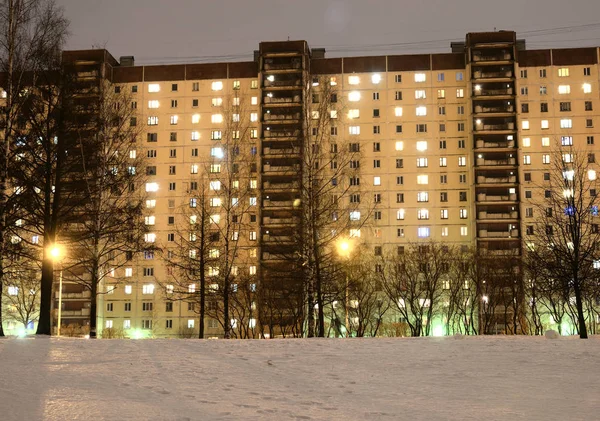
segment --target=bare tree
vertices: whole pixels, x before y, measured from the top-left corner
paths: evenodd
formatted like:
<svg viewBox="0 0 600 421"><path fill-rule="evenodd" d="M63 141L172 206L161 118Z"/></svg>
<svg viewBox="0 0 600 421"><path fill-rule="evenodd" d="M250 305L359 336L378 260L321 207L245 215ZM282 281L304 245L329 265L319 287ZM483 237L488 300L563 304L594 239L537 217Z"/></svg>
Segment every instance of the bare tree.
<svg viewBox="0 0 600 421"><path fill-rule="evenodd" d="M11 235L9 229L15 219L21 219L14 213L20 208L15 202L16 190L10 191L10 185L20 187L20 182L15 182L15 172L11 170L11 164L16 162L13 147L18 139L17 128L21 131L19 125L23 125L22 111L27 109L26 103L31 99L23 93L31 86L37 75L56 68L57 58L67 35L68 22L64 17L61 9L56 6L54 0L5 0L0 5L0 71L6 79L1 81L4 91L4 101L0 123L0 149L4 155L0 167L0 295L2 294L3 278L6 274L6 265L12 248L8 240ZM51 279L45 286L47 299L45 303L48 314L48 334L49 332L49 306ZM3 336L1 310L2 300L0 296L0 335ZM51 271L46 270L46 276L51 275Z"/></svg>
<svg viewBox="0 0 600 421"><path fill-rule="evenodd" d="M389 253L383 261L383 269L380 273L384 291L399 313L407 322L412 336L430 335L433 318L439 310L443 293L443 282L448 279L450 264L446 248L439 244L430 241L429 243L414 243L409 245L395 254Z"/></svg>
<svg viewBox="0 0 600 421"><path fill-rule="evenodd" d="M37 270L22 268L11 272L7 279L8 288L4 296L5 302L8 306L6 313L8 318L22 324L25 329L29 323L36 322L39 316L39 300L40 284L37 278Z"/></svg>
<svg viewBox="0 0 600 421"><path fill-rule="evenodd" d="M532 225L527 228L527 254L545 267L549 278L543 283L551 289L551 296L561 299L554 301L556 305L548 303L555 312L555 321L560 324L563 306L568 309L567 314L573 315L573 321L581 338L587 338L586 313L585 304L587 295L594 294L590 290L596 286L600 272L600 252L597 245L600 239L600 232L598 220L597 177L597 164L593 153L578 149L572 146L572 141L566 140L552 152L548 179L541 185L534 205L537 214Z"/></svg>
<svg viewBox="0 0 600 421"><path fill-rule="evenodd" d="M143 250L147 254L154 254L154 249L145 245L144 238L148 227L154 224L153 216L148 216L144 222L142 211L145 203L143 162L135 149L141 132L136 125L136 110L132 105L131 96L111 86L108 82L100 81L98 98L81 106L85 108L85 115L92 115L85 125L78 126L79 148L83 170L81 175L85 184L84 200L76 210L80 218L65 227L72 239L69 257L70 265L65 272L66 277L82 285L91 292L90 323L90 338L96 338L97 308L97 296L105 292L98 287L108 281L113 289L120 280L115 274Z"/></svg>
<svg viewBox="0 0 600 421"><path fill-rule="evenodd" d="M392 305L388 297L384 294L379 274L383 269L381 261L374 256L368 254L365 250L361 250L355 258L346 260L344 266L344 273L346 271L345 288L340 287L339 290L347 289L347 296L339 296L337 303L348 300L348 317L349 325L345 328L351 335L359 337L368 336L374 337L378 335L386 314ZM332 304L333 313L337 316L335 308ZM341 320L340 316L335 319Z"/></svg>

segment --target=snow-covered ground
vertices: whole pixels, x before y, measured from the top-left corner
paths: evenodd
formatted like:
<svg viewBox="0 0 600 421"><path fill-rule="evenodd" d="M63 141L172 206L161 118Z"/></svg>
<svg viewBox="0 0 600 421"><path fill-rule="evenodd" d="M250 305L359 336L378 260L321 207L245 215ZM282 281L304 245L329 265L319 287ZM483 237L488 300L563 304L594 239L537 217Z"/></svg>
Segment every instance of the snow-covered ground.
<svg viewBox="0 0 600 421"><path fill-rule="evenodd" d="M0 421L73 420L425 420L600 420L600 337L584 341L571 338L552 340L528 337L493 337L457 339L451 337L410 339L347 339L245 341L151 340L17 339L0 339Z"/></svg>

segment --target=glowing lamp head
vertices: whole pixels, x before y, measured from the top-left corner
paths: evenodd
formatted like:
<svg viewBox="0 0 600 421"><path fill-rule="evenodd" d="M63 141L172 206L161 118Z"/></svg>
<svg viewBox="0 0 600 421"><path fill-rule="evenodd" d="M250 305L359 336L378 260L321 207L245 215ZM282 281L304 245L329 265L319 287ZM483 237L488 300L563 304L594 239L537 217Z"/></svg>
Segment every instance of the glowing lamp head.
<svg viewBox="0 0 600 421"><path fill-rule="evenodd" d="M58 260L61 258L62 252L61 254L61 249L57 246L53 246L50 250L50 255L53 260Z"/></svg>

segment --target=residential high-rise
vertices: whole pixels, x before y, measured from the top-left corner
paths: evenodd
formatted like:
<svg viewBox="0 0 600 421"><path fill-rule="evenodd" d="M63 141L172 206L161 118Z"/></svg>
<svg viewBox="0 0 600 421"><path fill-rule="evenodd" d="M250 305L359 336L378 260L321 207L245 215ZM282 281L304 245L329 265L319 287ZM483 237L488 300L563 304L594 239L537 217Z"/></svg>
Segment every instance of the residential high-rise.
<svg viewBox="0 0 600 421"><path fill-rule="evenodd" d="M299 246L292 239L300 224L299 201L303 174L301 150L289 141L301 135L308 141L311 135L305 118L311 99L306 97L307 87L325 79L335 90L338 99L331 110L340 123L330 125L331 135L360 147L360 175L377 205L369 224L352 234L373 251L428 239L487 250L492 254L520 256L526 229L534 215L532 190L539 189L549 168L554 144L568 142L594 157L600 95L599 48L528 50L513 31L468 34L464 43L452 43L452 53L326 58L324 49L310 49L305 41L262 42L254 60L245 62L135 66L132 57L121 58L120 64L104 51L105 76L116 89L130 92L139 116L135 123L145 125L146 133L134 153L147 157L147 199L148 240L169 248L177 226L177 210L188 201L192 177L205 157L219 160L224 118L246 119L256 163L250 185L255 191L249 202L248 222L239 234L248 257L236 271L277 281L291 280L303 269L281 257L283 252L293 255ZM165 302L162 287L171 274L162 260L150 254L115 275L119 287L107 284L100 309L101 325L153 333L157 336L177 336L183 328L197 329L195 311L186 301ZM207 320L206 336L220 336L221 329L215 320ZM71 51L68 55L86 61L90 51ZM235 107L244 102L246 115L236 114Z"/></svg>

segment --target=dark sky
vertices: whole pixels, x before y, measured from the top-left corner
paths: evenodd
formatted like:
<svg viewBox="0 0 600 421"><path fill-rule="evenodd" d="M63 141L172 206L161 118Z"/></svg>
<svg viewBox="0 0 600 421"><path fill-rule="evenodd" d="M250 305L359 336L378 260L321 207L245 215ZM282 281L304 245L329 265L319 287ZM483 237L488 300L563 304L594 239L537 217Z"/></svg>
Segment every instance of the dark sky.
<svg viewBox="0 0 600 421"><path fill-rule="evenodd" d="M67 49L80 49L103 45L117 58L122 55L135 55L137 63L221 61L249 59L261 40L306 39L311 47L327 47L327 56L425 52L448 52L450 40L463 40L466 32L500 29L513 29L526 39L529 49L539 48L600 45L600 0L343 0L56 0L64 6L71 23L71 36Z"/></svg>

